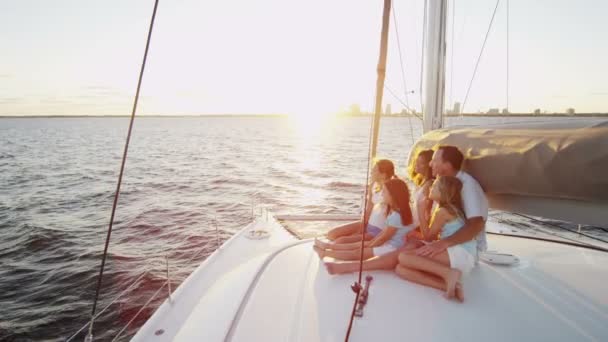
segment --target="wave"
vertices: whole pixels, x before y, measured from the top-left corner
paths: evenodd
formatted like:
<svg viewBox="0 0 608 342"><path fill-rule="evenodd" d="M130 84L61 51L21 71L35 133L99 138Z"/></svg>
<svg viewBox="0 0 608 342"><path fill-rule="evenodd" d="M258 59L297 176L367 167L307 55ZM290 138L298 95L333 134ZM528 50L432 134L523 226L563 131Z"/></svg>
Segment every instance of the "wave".
<svg viewBox="0 0 608 342"><path fill-rule="evenodd" d="M331 181L333 182L329 182L326 186L330 189L364 189L364 186L361 184L352 183L348 182L336 181Z"/></svg>

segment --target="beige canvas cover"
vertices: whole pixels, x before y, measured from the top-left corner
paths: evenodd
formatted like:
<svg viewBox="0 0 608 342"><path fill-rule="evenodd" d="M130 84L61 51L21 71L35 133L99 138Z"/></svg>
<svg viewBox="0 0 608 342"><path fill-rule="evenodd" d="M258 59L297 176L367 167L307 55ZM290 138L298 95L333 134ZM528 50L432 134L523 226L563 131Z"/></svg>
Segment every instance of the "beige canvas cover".
<svg viewBox="0 0 608 342"><path fill-rule="evenodd" d="M570 120L552 123L525 123L477 127L459 127L436 130L425 134L416 144L411 152L409 162L411 168L418 152L425 149L435 148L439 145L455 145L462 151L466 159L462 168L476 178L487 194L493 208L582 223L606 226L608 222L608 120Z"/></svg>

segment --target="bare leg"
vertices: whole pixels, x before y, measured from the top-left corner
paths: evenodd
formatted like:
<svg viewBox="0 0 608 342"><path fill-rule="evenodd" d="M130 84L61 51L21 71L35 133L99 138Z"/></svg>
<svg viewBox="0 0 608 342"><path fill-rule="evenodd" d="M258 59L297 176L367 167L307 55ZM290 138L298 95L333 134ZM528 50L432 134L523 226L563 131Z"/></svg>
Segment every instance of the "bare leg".
<svg viewBox="0 0 608 342"><path fill-rule="evenodd" d="M356 221L344 225L333 228L328 232L327 231L326 237L330 240L334 240L342 236L347 236L361 232L361 221Z"/></svg>
<svg viewBox="0 0 608 342"><path fill-rule="evenodd" d="M412 253L403 253L398 256L400 266L404 268L426 272L441 277L445 282L446 298L455 298L456 285L460 281L461 275L460 271L449 267L449 255L445 251L432 259L419 256ZM424 282L420 284L426 285Z"/></svg>
<svg viewBox="0 0 608 342"><path fill-rule="evenodd" d="M320 257L322 256L320 255L332 257L336 259L345 260L358 260L362 254L359 248L354 250L326 250L323 252L318 252ZM372 248L363 248L363 259L365 260L370 258L374 256ZM315 250L319 247L315 246Z"/></svg>
<svg viewBox="0 0 608 342"><path fill-rule="evenodd" d="M359 239L359 242L343 243L342 244L338 243L333 243L331 242L329 243L321 241L322 240L315 239L314 244L317 247L328 250L328 249L335 250L357 250L361 248L361 243ZM366 241L364 247L368 247L367 243Z"/></svg>
<svg viewBox="0 0 608 342"><path fill-rule="evenodd" d="M419 284L435 288L442 291L446 291L446 285L443 279L433 275L413 269L407 268L400 265L397 265L395 269L396 274L400 277L406 280Z"/></svg>
<svg viewBox="0 0 608 342"><path fill-rule="evenodd" d="M354 235L346 236L342 236L334 240L333 242L342 244L343 243L347 243L360 242L361 240L361 234L352 234ZM370 234L365 234L364 239L367 241L373 239L373 236L369 235Z"/></svg>
<svg viewBox="0 0 608 342"><path fill-rule="evenodd" d="M398 262L399 251L395 251L390 253L370 258L363 261L363 270L367 271L374 270L393 270ZM353 273L358 271L360 266L358 261L351 261L347 262L324 262L329 274L338 274Z"/></svg>

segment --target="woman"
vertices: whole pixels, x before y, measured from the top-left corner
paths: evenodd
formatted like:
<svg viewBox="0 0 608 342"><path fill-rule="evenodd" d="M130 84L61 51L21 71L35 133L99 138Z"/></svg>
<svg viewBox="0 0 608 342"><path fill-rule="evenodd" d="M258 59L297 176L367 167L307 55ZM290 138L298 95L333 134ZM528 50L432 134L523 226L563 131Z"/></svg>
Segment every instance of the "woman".
<svg viewBox="0 0 608 342"><path fill-rule="evenodd" d="M407 184L402 179L391 179L384 184L383 195L386 205L386 213L387 217L385 227L374 239L365 242L363 247L363 259L368 259L372 257L387 254L396 251L403 246L405 235L415 228L410 207L410 197ZM316 239L314 248L321 258L328 256L338 259L345 260L355 260L359 258L361 253L361 243L326 243Z"/></svg>
<svg viewBox="0 0 608 342"><path fill-rule="evenodd" d="M366 240L372 240L385 227L386 219L386 207L384 203L382 192L385 182L396 177L394 165L390 160L382 159L377 161L372 169L371 176L372 183L369 190L368 195L367 215L369 218L365 236L361 236L361 228L362 222L358 221L333 228L326 235L327 239L337 243L348 243L360 241L362 237Z"/></svg>
<svg viewBox="0 0 608 342"><path fill-rule="evenodd" d="M430 165L433 154L433 150L424 150L419 152L410 171L410 178L416 186L413 196L413 209L414 219L419 225L419 230L413 231L409 236L423 239L423 234L421 233L428 229L432 204L432 202L429 198L429 191L434 179Z"/></svg>

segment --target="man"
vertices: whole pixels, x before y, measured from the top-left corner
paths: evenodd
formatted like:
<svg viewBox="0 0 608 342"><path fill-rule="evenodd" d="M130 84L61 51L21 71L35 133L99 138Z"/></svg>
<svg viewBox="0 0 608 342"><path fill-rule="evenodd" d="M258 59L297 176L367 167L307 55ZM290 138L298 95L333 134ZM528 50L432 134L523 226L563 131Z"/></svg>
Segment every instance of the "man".
<svg viewBox="0 0 608 342"><path fill-rule="evenodd" d="M487 247L485 232L485 224L488 214L488 201L480 185L472 176L461 170L464 157L456 146L440 146L434 154L430 164L434 176L455 176L462 182L463 186L461 193L466 219L464 226L451 236L431 243L416 250L416 255L432 257L439 254L451 247L478 238L478 250L485 251ZM404 250L400 250L381 256L365 260L363 264L363 270L386 269L392 270L397 266L399 254ZM356 272L359 268L359 262L325 262L328 272L332 274Z"/></svg>

